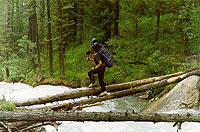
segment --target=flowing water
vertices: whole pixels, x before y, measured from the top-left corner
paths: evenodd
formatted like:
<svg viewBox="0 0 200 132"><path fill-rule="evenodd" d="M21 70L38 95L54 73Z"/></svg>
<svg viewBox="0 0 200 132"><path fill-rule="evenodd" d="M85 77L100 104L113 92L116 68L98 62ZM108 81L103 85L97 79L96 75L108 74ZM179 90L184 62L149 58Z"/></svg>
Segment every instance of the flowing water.
<svg viewBox="0 0 200 132"><path fill-rule="evenodd" d="M62 122L58 129L59 132L177 132L177 128L178 127L173 127L173 123L156 123L156 124L149 122ZM34 88L28 85L20 83L10 83L0 82L0 99L4 96L6 100L20 101L24 101L33 98L42 97L48 95L54 95L57 93L61 93L67 91L78 90L80 89L71 89L67 87L63 86L56 86L44 85L38 86ZM144 100L142 100L136 97L132 97L130 96L128 97L124 97L119 99L115 99L107 101L106 102L105 100L103 105L85 108L84 109L84 110L89 112L93 111L100 112L105 112L109 111L118 112L132 111L133 110L137 112L144 108L144 107L148 102ZM200 124L198 123L183 123L182 125L182 129L178 131L181 132L200 132ZM182 113L186 112L195 113L200 113L197 111L189 110L175 110L177 111L172 111L169 113ZM57 132L54 127L50 126L45 126L46 131L49 132ZM58 103L66 102L67 101L62 101ZM52 105L50 102L49 104L45 104L48 105ZM79 88L82 89L86 89L84 88ZM33 106L36 107L40 107L38 106Z"/></svg>

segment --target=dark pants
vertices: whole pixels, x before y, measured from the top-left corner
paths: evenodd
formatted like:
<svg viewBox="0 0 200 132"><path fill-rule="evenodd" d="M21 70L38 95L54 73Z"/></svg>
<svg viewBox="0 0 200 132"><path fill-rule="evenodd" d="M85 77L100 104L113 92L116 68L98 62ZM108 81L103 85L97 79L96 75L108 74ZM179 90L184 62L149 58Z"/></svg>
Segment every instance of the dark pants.
<svg viewBox="0 0 200 132"><path fill-rule="evenodd" d="M106 91L105 85L106 85L104 81L104 77L105 67L101 67L96 70L92 70L88 72L88 77L89 75L90 81L91 83L95 83L94 74L98 74L98 77L99 83L101 87L102 92L105 91Z"/></svg>

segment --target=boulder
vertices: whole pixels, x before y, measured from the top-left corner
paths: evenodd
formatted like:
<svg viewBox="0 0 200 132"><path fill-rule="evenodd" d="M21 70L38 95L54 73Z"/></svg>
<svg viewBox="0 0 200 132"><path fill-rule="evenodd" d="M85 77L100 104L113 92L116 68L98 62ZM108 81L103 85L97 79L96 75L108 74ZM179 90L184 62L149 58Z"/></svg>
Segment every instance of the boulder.
<svg viewBox="0 0 200 132"><path fill-rule="evenodd" d="M188 109L198 109L199 105L199 100L200 92L199 94L200 88L200 77L198 76L191 76L187 78L178 83L171 91L159 99L147 105L142 111L143 113L147 113L164 112L185 108Z"/></svg>

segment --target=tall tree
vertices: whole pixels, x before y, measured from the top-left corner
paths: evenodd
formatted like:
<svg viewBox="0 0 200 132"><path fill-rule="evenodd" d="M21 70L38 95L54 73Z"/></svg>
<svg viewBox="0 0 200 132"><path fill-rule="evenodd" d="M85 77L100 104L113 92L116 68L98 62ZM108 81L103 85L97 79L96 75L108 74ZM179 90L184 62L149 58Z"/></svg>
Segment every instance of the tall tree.
<svg viewBox="0 0 200 132"><path fill-rule="evenodd" d="M51 23L51 14L50 10L51 12L50 7L50 0L47 0L47 9L48 23L48 38L47 36L49 43L48 41L49 49L49 64L50 72L50 76L53 77L53 53L52 38Z"/></svg>
<svg viewBox="0 0 200 132"><path fill-rule="evenodd" d="M31 2L30 0L30 5L32 10L29 20L29 40L30 40L35 43L37 48L36 49L37 59L38 63L37 61L38 64L37 64L39 71L39 76L42 76L41 69L40 54L40 48L39 44L38 31L37 16L36 8L37 8L36 4L36 0L32 0ZM34 59L33 61L35 61Z"/></svg>
<svg viewBox="0 0 200 132"><path fill-rule="evenodd" d="M45 27L45 2L46 1L42 0L40 2L40 23L39 34L40 38L39 36L40 40L40 43L43 44L44 44L45 30L44 31ZM41 48L46 48L44 46L42 47L41 45Z"/></svg>
<svg viewBox="0 0 200 132"><path fill-rule="evenodd" d="M156 11L157 21L156 31L155 36L155 41L158 41L159 37L159 33L160 21L160 17L161 13L160 15L160 10L161 6L160 8L161 5L160 0L157 0L157 7Z"/></svg>
<svg viewBox="0 0 200 132"><path fill-rule="evenodd" d="M100 41L100 42L104 43L105 42L112 37L113 31L113 23L114 9L114 5L113 1L107 0L99 0L98 2L92 1L90 1L88 6L87 13L87 17L89 21L88 25L91 30L93 31L92 34L97 37Z"/></svg>
<svg viewBox="0 0 200 132"><path fill-rule="evenodd" d="M33 6L34 12L34 16L35 20L34 18L35 22L34 20L35 25L34 23L35 27L36 40L37 50L37 57L38 63L39 74L40 78L42 75L41 68L40 53L40 46L38 32L38 28L37 17L36 6L37 8L36 4L36 0L33 0Z"/></svg>
<svg viewBox="0 0 200 132"><path fill-rule="evenodd" d="M63 39L64 41L63 36L63 31L62 16L62 4L61 0L58 0L58 25L59 39L59 57L60 71L60 76L63 80L64 76L64 44Z"/></svg>
<svg viewBox="0 0 200 132"><path fill-rule="evenodd" d="M10 44L11 46L13 42L12 37L13 39L13 12L14 14L13 10L14 6L14 2L13 0L9 0L8 2L7 0L7 14L8 12L7 17L7 25L5 30L7 30L6 35L7 33L6 38L5 53L5 58L7 63L6 64L5 70L6 74L6 80L8 80L10 73L9 75L9 70L8 63L10 54L9 52Z"/></svg>
<svg viewBox="0 0 200 132"><path fill-rule="evenodd" d="M84 19L85 9L86 8L85 5L86 2L84 0L80 0L79 5L81 6L79 7L80 13L80 18L79 22L80 20L79 27L79 33L80 31L79 35L80 33L79 38L79 44L82 44L83 43L84 35L84 21L85 23Z"/></svg>
<svg viewBox="0 0 200 132"><path fill-rule="evenodd" d="M114 20L114 35L117 36L118 36L119 32L118 34L118 27L119 13L119 1L121 0L115 0L115 4L114 15L115 13Z"/></svg>

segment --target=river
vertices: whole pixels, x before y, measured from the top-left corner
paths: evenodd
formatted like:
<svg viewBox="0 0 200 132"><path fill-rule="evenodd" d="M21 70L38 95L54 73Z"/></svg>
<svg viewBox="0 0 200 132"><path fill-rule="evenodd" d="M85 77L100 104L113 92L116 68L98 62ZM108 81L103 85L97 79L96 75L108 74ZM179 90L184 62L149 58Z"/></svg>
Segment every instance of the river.
<svg viewBox="0 0 200 132"><path fill-rule="evenodd" d="M173 123L154 123L156 124L149 122L62 122L58 129L58 132L177 132L177 131L177 127L173 127ZM24 101L33 98L42 97L48 95L53 95L57 93L61 93L67 91L77 90L81 89L85 89L86 88L73 89L63 86L58 86L44 85L38 86L34 88L28 85L21 83L10 83L0 82L0 99L4 96L6 100L20 101ZM124 97L122 98L106 101L105 100L103 105L86 108L84 108L84 110L90 112L88 111L104 112L108 111L119 112L131 111L133 110L137 112L138 112L143 109L148 102L144 100L134 97L128 96L130 97ZM199 132L200 130L200 124L198 123L183 123L182 125L182 129L178 131L181 132ZM182 113L186 112L195 113L199 113L198 111L178 110L174 111L169 112L171 113ZM49 132L57 132L54 127L50 126L45 126L46 131ZM65 102L67 101L61 101L63 102L58 102L60 103ZM52 105L50 102L49 104L45 104L48 105ZM41 105L39 106L33 106L36 107L40 107Z"/></svg>

